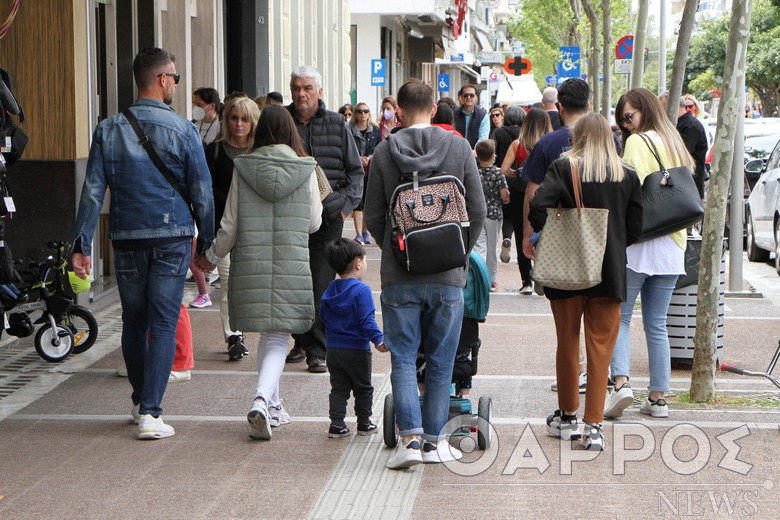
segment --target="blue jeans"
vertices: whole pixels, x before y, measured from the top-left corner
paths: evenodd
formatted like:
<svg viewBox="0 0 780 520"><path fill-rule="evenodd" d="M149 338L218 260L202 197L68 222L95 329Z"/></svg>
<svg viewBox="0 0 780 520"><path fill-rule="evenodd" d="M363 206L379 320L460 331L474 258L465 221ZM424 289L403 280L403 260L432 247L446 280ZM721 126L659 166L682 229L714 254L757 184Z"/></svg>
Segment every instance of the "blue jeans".
<svg viewBox="0 0 780 520"><path fill-rule="evenodd" d="M128 372L128 377L133 389L132 400L134 404L140 404L140 414L162 415L161 403L172 367L175 350L175 333L182 300L184 284L192 249L191 237L182 241L151 248L129 251L114 251L117 281L122 307L123 330L122 335L122 352Z"/></svg>
<svg viewBox="0 0 780 520"><path fill-rule="evenodd" d="M678 275L649 275L635 272L627 267L627 300L621 304L621 320L619 332L611 363L611 375L613 379L617 376L629 377L630 369L630 325L635 301L641 290L641 307L649 360L650 380L648 390L652 392L665 392L669 390L671 368L670 347L666 325L666 315Z"/></svg>
<svg viewBox="0 0 780 520"><path fill-rule="evenodd" d="M460 334L463 312L463 290L457 286L437 284L402 284L384 286L381 295L385 341L391 353L391 379L397 424L401 436L422 435L424 440L436 442L443 438L442 431L448 419L450 389L455 358ZM425 349L426 367L423 405L419 400L416 375L416 363L418 348L422 343Z"/></svg>

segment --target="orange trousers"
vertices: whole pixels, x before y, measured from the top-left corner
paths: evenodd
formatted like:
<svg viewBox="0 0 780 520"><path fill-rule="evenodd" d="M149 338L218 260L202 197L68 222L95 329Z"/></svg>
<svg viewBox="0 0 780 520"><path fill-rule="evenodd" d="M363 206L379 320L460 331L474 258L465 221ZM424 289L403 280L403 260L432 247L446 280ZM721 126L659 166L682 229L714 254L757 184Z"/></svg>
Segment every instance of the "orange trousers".
<svg viewBox="0 0 780 520"><path fill-rule="evenodd" d="M575 296L569 298L549 301L555 321L557 340L556 365L559 409L566 412L575 412L579 407L579 387L578 389L580 324L584 321L585 342L587 358L587 387L583 420L587 423L599 425L602 421L607 388L608 372L613 350L619 333L621 301L615 298Z"/></svg>
<svg viewBox="0 0 780 520"><path fill-rule="evenodd" d="M172 371L184 371L194 368L194 360L192 334L192 328L190 319L187 308L184 304L182 304L176 330L176 348Z"/></svg>

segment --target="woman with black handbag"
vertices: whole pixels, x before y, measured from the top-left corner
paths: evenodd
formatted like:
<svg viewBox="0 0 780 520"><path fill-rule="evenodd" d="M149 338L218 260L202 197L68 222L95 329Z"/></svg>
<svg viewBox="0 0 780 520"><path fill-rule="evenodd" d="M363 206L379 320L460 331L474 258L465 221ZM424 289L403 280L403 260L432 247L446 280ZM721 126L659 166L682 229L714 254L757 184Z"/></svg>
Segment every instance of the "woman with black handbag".
<svg viewBox="0 0 780 520"><path fill-rule="evenodd" d="M641 291L642 315L648 352L650 379L648 398L640 406L640 413L657 417L668 417L668 405L663 397L669 388L671 369L670 347L666 326L666 314L678 276L685 273L684 258L686 243L685 229L673 233L638 242L627 249L627 298L622 305L620 330L611 363L611 374L615 384L614 390L607 396L604 415L611 418L620 417L625 409L633 403L633 394L628 382L630 375L630 325L635 301ZM622 133L624 152L623 159L635 168L641 181L659 169L659 159L666 168L686 167L693 171L694 162L677 130L665 114L657 97L647 89L635 88L620 96L615 112L618 125Z"/></svg>
<svg viewBox="0 0 780 520"><path fill-rule="evenodd" d="M642 209L640 184L637 175L619 158L609 124L600 114L583 115L572 130L572 148L552 164L530 204L529 220L534 230L542 232L537 251L537 271L540 267L544 248L551 244L550 257L555 265L560 260L568 264L564 269L568 274L577 270L577 256L591 260L586 267L600 275L596 280L581 284L586 289L566 290L545 286L545 296L549 299L555 323L557 339L556 366L558 389L558 410L547 419L547 433L566 440L581 437L582 445L589 450L604 450L604 438L601 429L608 376L608 369L620 322L621 301L626 298L626 247L638 240L642 229ZM579 212L582 225L565 228L559 238L561 243L582 242L580 250L568 256L552 242L544 243L551 235L545 236L544 224L555 226L556 210L559 206L563 208L578 208L582 210L568 210L573 220ZM580 325L583 319L587 357L587 382L583 433L579 432L576 415L579 404L579 357ZM599 222L600 238L587 232L588 210Z"/></svg>

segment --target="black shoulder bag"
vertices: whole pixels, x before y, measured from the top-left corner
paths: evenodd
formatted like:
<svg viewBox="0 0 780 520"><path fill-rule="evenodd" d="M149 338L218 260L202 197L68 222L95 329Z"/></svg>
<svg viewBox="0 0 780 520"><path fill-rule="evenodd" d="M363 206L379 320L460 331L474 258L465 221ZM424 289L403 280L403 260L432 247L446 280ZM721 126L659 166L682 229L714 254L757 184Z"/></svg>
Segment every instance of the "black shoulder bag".
<svg viewBox="0 0 780 520"><path fill-rule="evenodd" d="M122 111L122 112L132 127L139 139L140 143L154 164L170 185L182 198L186 204L194 222L197 223L197 221L191 202L178 181L170 170L163 162L155 150L151 142L141 128L138 121L128 108Z"/></svg>
<svg viewBox="0 0 780 520"><path fill-rule="evenodd" d="M688 167L684 166L667 169L662 163L660 156L652 140L641 132L639 135L645 142L658 163L659 170L651 173L644 180L642 184L643 208L643 226L641 240L649 240L673 233L689 227L701 219L704 212L702 202L691 171Z"/></svg>

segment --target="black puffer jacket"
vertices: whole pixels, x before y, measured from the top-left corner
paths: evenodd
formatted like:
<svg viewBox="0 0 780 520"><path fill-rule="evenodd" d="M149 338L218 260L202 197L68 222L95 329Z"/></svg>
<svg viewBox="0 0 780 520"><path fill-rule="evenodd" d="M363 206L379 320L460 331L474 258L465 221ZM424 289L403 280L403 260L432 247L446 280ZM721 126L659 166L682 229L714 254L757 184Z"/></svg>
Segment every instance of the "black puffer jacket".
<svg viewBox="0 0 780 520"><path fill-rule="evenodd" d="M334 191L322 202L325 222L334 222L341 212L347 215L360 203L362 198L364 173L358 150L349 127L341 114L327 110L324 103L320 100L318 109L308 124L309 142L304 143L307 149L324 171ZM286 107L293 117L299 129L303 126L298 117L293 103Z"/></svg>

